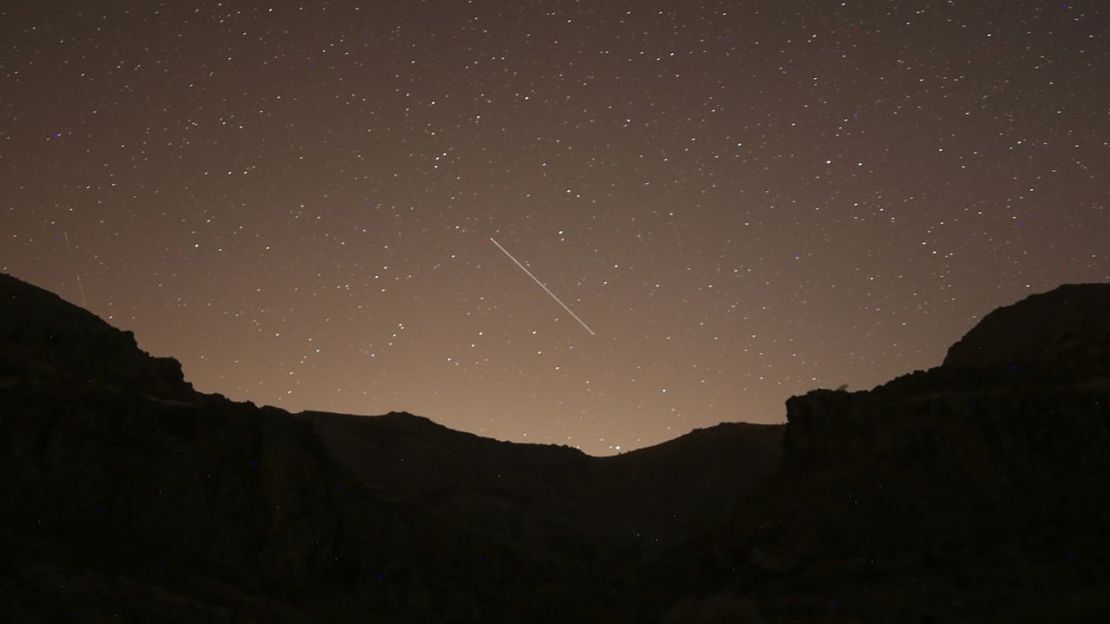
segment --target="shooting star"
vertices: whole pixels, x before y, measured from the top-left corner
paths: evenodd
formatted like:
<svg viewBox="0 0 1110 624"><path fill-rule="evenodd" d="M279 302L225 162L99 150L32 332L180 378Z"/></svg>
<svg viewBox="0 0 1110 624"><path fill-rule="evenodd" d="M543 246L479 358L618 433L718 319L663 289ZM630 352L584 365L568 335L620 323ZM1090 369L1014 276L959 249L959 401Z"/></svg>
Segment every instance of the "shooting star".
<svg viewBox="0 0 1110 624"><path fill-rule="evenodd" d="M77 284L81 295L83 307L87 308L88 306L87 300L79 272L75 272ZM67 252L67 260L72 260L72 252L68 232L63 231Z"/></svg>
<svg viewBox="0 0 1110 624"><path fill-rule="evenodd" d="M521 263L501 245L496 240L491 237L489 240L502 252L520 268L580 324L592 335L596 335L594 331L550 290L539 280Z"/></svg>

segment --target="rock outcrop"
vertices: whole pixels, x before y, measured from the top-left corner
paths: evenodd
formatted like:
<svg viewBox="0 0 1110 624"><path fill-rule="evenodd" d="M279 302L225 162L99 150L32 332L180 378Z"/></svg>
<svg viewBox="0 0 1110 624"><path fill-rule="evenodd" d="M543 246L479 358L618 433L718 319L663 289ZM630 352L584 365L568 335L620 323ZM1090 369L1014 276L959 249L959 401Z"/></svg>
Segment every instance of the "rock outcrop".
<svg viewBox="0 0 1110 624"><path fill-rule="evenodd" d="M1064 285L1047 293L1033 295L1015 304L996 309L988 314L967 334L949 349L943 363L945 369L1005 369L1010 372L1017 372L1013 367L1034 367L1042 369L1055 369L1072 380L1110 376L1110 284Z"/></svg>
<svg viewBox="0 0 1110 624"><path fill-rule="evenodd" d="M1065 286L990 313L949 351L942 366L904 376L867 392L818 390L788 400L783 472L761 513L746 518L752 540L744 546L792 563L779 573L836 588L841 608L866 621L907 621L916 617L938 621L1094 621L1110 602L1093 596L1110 594L1110 576L1097 571L1110 567L1110 373L1110 285ZM871 589L844 581L851 578L867 579ZM918 597L912 608L905 600L910 587Z"/></svg>
<svg viewBox="0 0 1110 624"><path fill-rule="evenodd" d="M950 349L941 367L915 372L868 391L854 392L818 390L788 400L787 462L801 465L815 463L921 462L983 476L1001 477L994 468L1025 463L1028 474L1041 473L1041 461L1071 470L1085 470L1084 466L1099 461L1110 443L1110 285L1068 285L991 312Z"/></svg>
<svg viewBox="0 0 1110 624"><path fill-rule="evenodd" d="M99 386L126 389L140 389L147 394L164 398L184 398L194 394L191 385L185 382L179 362L171 358L156 358L139 349L131 332L117 330L89 312L64 301L56 295L5 275L0 276L0 378L13 377L63 381L70 386Z"/></svg>

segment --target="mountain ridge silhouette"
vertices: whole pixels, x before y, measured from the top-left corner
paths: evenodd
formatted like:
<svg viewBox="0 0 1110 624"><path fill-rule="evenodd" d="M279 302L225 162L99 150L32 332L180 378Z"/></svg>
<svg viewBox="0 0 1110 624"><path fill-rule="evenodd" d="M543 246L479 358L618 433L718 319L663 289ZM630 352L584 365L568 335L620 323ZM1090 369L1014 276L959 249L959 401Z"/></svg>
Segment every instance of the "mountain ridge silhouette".
<svg viewBox="0 0 1110 624"><path fill-rule="evenodd" d="M0 620L354 622L686 622L1093 621L1110 610L1110 346L1110 284L1068 285L987 314L934 369L909 373L866 392L818 390L787 400L787 425L724 423L623 455L595 458L568 447L503 442L456 431L404 411L370 417L316 412L291 413L194 391L173 358L155 358L139 349L133 336L39 288L0 274L0 552Z"/></svg>

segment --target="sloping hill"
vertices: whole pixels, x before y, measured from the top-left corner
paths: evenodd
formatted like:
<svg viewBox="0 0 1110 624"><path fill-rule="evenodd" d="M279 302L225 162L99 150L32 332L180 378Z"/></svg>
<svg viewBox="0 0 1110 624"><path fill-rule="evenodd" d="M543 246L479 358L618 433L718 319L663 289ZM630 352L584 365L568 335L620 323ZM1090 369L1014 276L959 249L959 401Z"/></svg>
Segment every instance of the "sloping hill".
<svg viewBox="0 0 1110 624"><path fill-rule="evenodd" d="M789 400L783 472L760 494L758 511L739 514L717 535L741 558L775 579L756 582L766 612L806 620L840 614L866 621L1100 621L1110 606L1110 564L1110 342L1110 284L1065 286L990 313L950 350L942 366L913 373L866 392L817 390Z"/></svg>

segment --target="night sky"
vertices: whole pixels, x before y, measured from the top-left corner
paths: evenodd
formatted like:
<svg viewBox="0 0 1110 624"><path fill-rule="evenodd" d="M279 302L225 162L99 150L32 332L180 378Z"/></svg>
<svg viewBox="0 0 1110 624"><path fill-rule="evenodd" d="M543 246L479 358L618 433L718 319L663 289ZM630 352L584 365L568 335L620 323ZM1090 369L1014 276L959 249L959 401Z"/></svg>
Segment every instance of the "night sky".
<svg viewBox="0 0 1110 624"><path fill-rule="evenodd" d="M946 349L989 310L1062 283L1110 281L1110 7L1102 0L643 1L123 2L14 0L0 5L0 270L49 289L134 333L144 350L178 358L196 389L280 407L371 414L404 409L457 429L508 440L568 444L598 455L641 447L722 421L783 422L785 398L818 387L868 388L899 374L939 364ZM582 325L489 239L493 238L581 319Z"/></svg>

